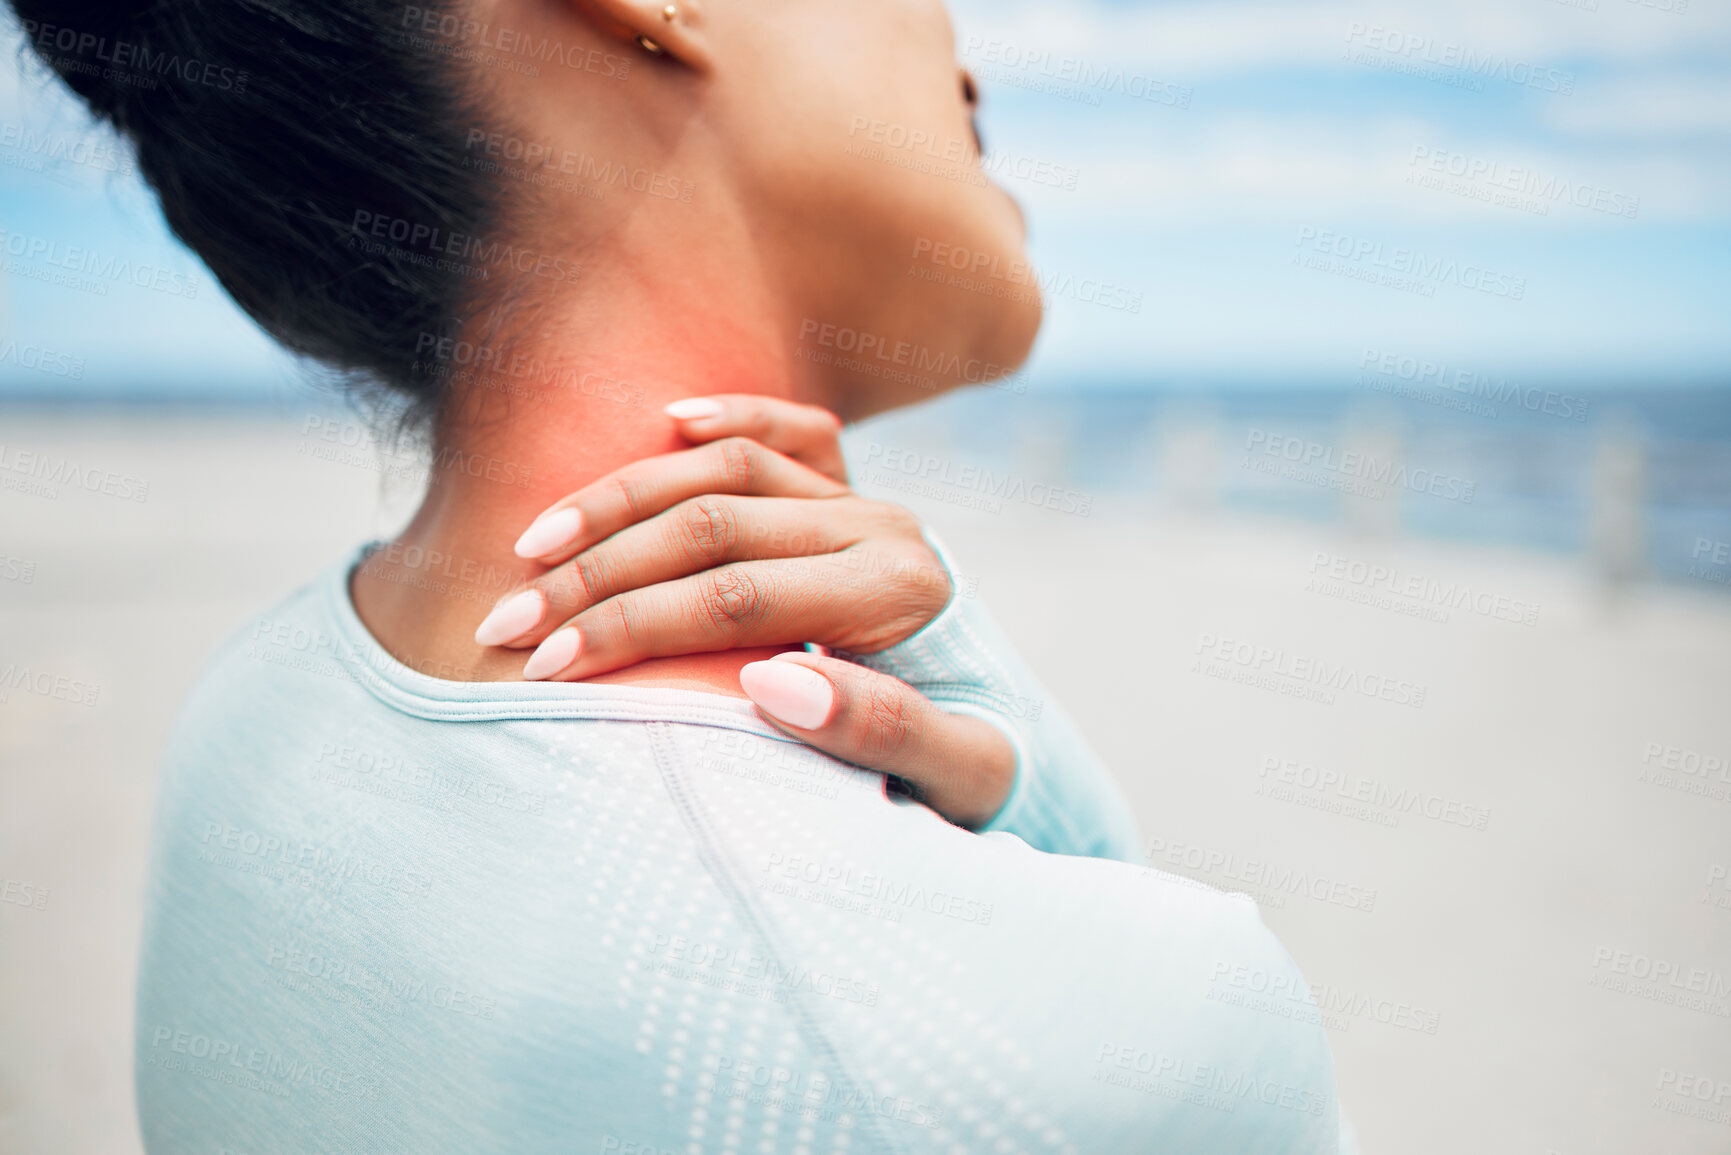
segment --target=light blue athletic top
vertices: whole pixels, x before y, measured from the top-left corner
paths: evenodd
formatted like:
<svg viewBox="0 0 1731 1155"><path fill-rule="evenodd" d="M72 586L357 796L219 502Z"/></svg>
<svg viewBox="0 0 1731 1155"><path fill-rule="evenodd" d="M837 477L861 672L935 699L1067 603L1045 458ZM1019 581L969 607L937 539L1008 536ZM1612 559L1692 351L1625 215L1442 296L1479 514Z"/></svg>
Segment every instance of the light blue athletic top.
<svg viewBox="0 0 1731 1155"><path fill-rule="evenodd" d="M1018 783L987 834L967 832L885 789L884 780L782 737L743 699L668 689L576 684L460 683L423 675L391 659L364 630L347 595L353 557L237 634L211 664L182 713L164 768L154 835L137 1005L136 1078L142 1133L151 1155L446 1155L847 1155L913 1153L1337 1152L1342 1142L1331 1057L1305 983L1250 901L1144 867L1124 799L974 599L958 597L914 639L859 661L903 677L945 705L1001 724L1018 748Z"/></svg>

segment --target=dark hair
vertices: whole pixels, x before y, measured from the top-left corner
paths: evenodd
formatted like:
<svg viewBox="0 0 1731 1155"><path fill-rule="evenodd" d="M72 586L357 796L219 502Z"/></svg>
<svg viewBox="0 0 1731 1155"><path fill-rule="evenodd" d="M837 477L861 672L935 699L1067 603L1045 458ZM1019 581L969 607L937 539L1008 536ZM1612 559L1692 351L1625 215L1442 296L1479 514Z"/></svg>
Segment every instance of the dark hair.
<svg viewBox="0 0 1731 1155"><path fill-rule="evenodd" d="M455 336L463 318L488 303L489 279L414 246L369 241L359 223L396 222L444 236L485 236L499 227L501 211L491 180L463 162L466 131L484 119L461 66L432 42L405 33L409 13L442 14L451 0L420 0L414 8L390 0L10 0L35 51L94 111L133 142L142 175L155 189L173 233L198 253L238 304L283 345L335 368L347 381L385 385L405 393L420 416L434 416L443 398L439 375L416 357L432 341Z"/></svg>

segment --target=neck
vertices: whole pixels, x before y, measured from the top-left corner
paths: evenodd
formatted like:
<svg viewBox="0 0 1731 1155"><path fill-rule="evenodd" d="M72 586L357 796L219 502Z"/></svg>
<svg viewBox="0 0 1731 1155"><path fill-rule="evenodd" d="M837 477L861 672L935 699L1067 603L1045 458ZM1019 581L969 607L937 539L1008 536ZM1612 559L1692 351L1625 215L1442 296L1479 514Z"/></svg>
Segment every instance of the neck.
<svg viewBox="0 0 1731 1155"><path fill-rule="evenodd" d="M798 372L780 313L760 287L739 284L715 285L704 279L592 278L581 296L560 305L539 339L516 338L508 348L479 339L428 350L452 399L440 424L426 496L408 527L357 571L351 590L361 620L393 656L426 674L458 681L518 681L528 651L486 649L473 643L473 631L497 599L546 570L515 555L511 546L536 515L555 501L632 461L689 447L662 411L667 402L728 391L809 397L811 390ZM741 696L737 669L790 646L655 659L585 681L643 683Z"/></svg>

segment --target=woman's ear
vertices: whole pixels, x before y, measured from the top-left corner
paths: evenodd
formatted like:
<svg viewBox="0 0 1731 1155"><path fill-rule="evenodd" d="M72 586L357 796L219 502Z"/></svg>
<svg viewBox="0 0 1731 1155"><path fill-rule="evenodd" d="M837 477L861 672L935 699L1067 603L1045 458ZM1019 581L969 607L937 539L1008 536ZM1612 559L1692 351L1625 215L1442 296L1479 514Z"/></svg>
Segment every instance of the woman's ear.
<svg viewBox="0 0 1731 1155"><path fill-rule="evenodd" d="M646 54L667 58L699 72L707 72L712 65L707 42L703 35L702 6L699 0L567 0L599 29L624 41L633 42Z"/></svg>

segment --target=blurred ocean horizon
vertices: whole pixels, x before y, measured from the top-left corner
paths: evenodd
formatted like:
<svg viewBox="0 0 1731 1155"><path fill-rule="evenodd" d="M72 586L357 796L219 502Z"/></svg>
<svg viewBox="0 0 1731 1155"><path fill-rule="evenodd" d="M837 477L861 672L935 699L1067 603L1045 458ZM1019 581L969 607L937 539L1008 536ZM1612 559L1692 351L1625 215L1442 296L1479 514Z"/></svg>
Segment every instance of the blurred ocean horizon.
<svg viewBox="0 0 1731 1155"><path fill-rule="evenodd" d="M1236 510L1348 525L1373 536L1410 536L1586 555L1615 581L1651 576L1725 593L1731 569L1731 386L1571 391L1533 387L1482 390L1477 397L1370 372L1351 385L1330 388L1256 387L1202 391L1079 390L1004 398L978 389L856 429L853 439L879 437L944 453L946 438L956 458L1064 483L1104 499L1151 498L1199 510Z"/></svg>
<svg viewBox="0 0 1731 1155"><path fill-rule="evenodd" d="M1577 390L1501 382L1416 383L1372 366L1349 385L1162 389L1123 386L1016 391L1014 385L968 389L852 426L845 436L855 484L882 497L996 515L1009 506L1053 519L1088 515L1092 508L1152 501L1200 512L1241 512L1318 523L1338 522L1371 536L1420 538L1581 556L1610 580L1659 579L1723 595L1731 589L1731 385ZM416 447L388 444L388 423L373 424L339 392L302 385L212 397L117 395L69 400L46 393L0 400L0 477L46 477L79 464L51 454L20 460L34 448L8 435L9 418L51 415L100 421L130 414L196 422L225 415L299 427L312 442L340 416L347 446L390 464L425 457Z"/></svg>

